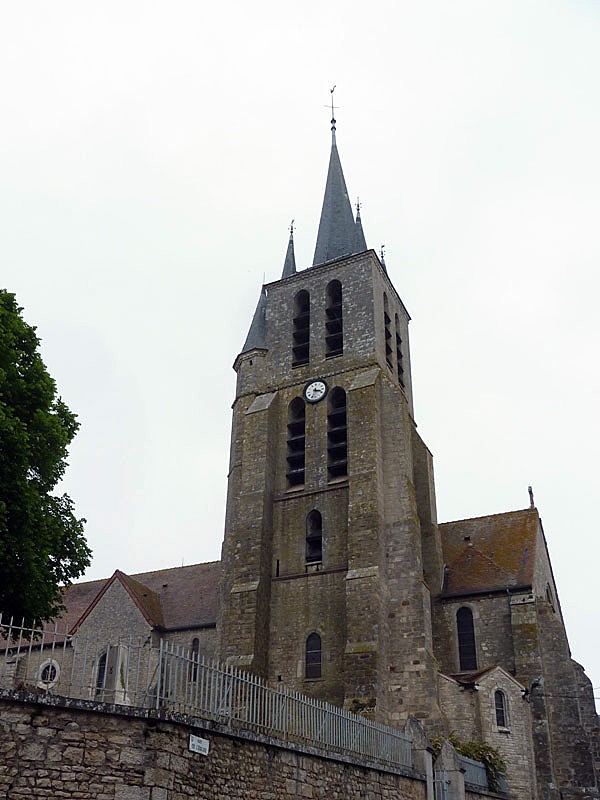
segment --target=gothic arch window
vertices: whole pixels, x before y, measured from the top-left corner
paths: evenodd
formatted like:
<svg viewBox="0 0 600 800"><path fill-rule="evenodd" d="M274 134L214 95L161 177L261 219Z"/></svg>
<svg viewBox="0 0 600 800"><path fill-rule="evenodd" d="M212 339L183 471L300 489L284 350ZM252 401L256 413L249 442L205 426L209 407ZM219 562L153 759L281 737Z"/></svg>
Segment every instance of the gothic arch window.
<svg viewBox="0 0 600 800"><path fill-rule="evenodd" d="M310 298L309 293L305 290L301 290L295 295L294 302L293 331L292 356L292 366L294 367L303 365L309 362L310 317Z"/></svg>
<svg viewBox="0 0 600 800"><path fill-rule="evenodd" d="M404 380L403 355L402 346L402 340L399 331L400 330L398 313L395 316L395 330L396 352L397 375L400 386L404 388L405 385Z"/></svg>
<svg viewBox="0 0 600 800"><path fill-rule="evenodd" d="M471 609L467 607L461 607L457 612L456 618L457 622L458 645L459 655L459 667L461 671L477 670L477 662L473 615Z"/></svg>
<svg viewBox="0 0 600 800"><path fill-rule="evenodd" d="M303 398L296 397L290 403L288 409L287 438L287 470L286 474L288 487L300 486L304 484L305 476L305 405Z"/></svg>
<svg viewBox="0 0 600 800"><path fill-rule="evenodd" d="M322 674L322 644L320 635L313 632L307 637L305 655L305 677L310 679L321 678Z"/></svg>
<svg viewBox="0 0 600 800"><path fill-rule="evenodd" d="M389 311L389 304L387 295L384 291L383 297L384 305L384 326L385 348L385 352L386 362L389 368L393 371L392 350L391 318Z"/></svg>
<svg viewBox="0 0 600 800"><path fill-rule="evenodd" d="M508 707L506 695L501 689L497 689L494 694L495 714L497 727L504 728L508 727Z"/></svg>
<svg viewBox="0 0 600 800"><path fill-rule="evenodd" d="M96 672L96 697L103 696L106 687L107 669L107 660L108 654L105 650L100 656L98 660Z"/></svg>
<svg viewBox="0 0 600 800"><path fill-rule="evenodd" d="M348 472L347 421L346 393L341 387L336 387L329 393L328 400L327 423L327 441L328 475L329 480L347 476Z"/></svg>
<svg viewBox="0 0 600 800"><path fill-rule="evenodd" d="M343 354L343 327L342 304L342 286L339 280L333 280L328 285L326 291L326 357L331 357Z"/></svg>
<svg viewBox="0 0 600 800"><path fill-rule="evenodd" d="M307 564L322 562L322 545L323 541L322 530L322 514L317 510L312 510L308 515L306 521L306 560Z"/></svg>

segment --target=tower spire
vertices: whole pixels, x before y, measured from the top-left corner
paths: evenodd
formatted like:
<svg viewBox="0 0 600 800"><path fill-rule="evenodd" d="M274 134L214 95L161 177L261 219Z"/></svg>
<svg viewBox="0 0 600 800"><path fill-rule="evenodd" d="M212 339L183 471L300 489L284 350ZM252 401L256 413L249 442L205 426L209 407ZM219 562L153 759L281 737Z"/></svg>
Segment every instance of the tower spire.
<svg viewBox="0 0 600 800"><path fill-rule="evenodd" d="M296 268L293 237L294 225L294 220L291 221L290 228L290 234L283 268L282 279L289 277L296 273Z"/></svg>
<svg viewBox="0 0 600 800"><path fill-rule="evenodd" d="M324 197L313 263L314 266L339 257L367 249L366 244L357 250L357 235L355 222L336 144L336 120L334 115L335 107L332 100L335 86L330 90L331 96L331 121L332 141L329 165Z"/></svg>

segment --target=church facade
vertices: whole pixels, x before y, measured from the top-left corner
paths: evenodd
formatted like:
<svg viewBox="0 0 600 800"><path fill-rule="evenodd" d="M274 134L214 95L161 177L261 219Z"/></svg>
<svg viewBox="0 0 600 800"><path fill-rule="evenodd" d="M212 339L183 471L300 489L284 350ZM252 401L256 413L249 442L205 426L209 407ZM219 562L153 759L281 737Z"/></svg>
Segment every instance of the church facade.
<svg viewBox="0 0 600 800"><path fill-rule="evenodd" d="M433 734L455 732L462 738L486 741L496 747L509 763L508 786L518 798L598 797L598 724L591 687L581 667L572 661L541 522L533 502L524 510L438 525L432 456L417 431L413 406L407 310L389 278L384 261L367 247L359 211L353 215L337 149L334 120L330 162L313 266L297 272L291 236L281 279L264 287L244 346L236 361L237 389L234 405L218 631L220 657L305 692L400 727L413 715Z"/></svg>
<svg viewBox="0 0 600 800"><path fill-rule="evenodd" d="M441 524L437 521L432 456L417 430L413 406L408 313L391 281L382 258L367 246L359 213L353 215L339 157L334 122L329 168L313 266L298 272L291 233L281 279L263 286L246 341L234 364L238 378L233 413L227 509L221 561L129 576L117 571L110 579L73 585L64 595L68 633L109 641L128 634L146 642L163 640L257 673L275 685L281 684L397 727L416 717L431 736L450 735L493 745L507 761L507 794L518 800L562 800L600 797L600 736L591 685L582 667L572 660L541 521L533 502L522 510ZM109 664L102 665L102 686L106 689Z"/></svg>

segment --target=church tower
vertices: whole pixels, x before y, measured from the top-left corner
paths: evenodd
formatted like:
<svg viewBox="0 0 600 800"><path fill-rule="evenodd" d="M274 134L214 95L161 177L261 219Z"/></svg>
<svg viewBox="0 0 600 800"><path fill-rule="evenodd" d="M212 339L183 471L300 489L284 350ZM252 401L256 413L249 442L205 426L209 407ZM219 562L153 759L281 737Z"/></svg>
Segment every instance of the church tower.
<svg viewBox="0 0 600 800"><path fill-rule="evenodd" d="M335 123L332 119L332 147L313 266L297 272L292 229L281 279L263 287L245 344L235 362L237 386L233 417L219 625L219 657L303 692L398 725L411 714L434 726L439 718L431 625L431 593L439 592L444 575L436 515L431 457L416 431L413 408L407 310L391 282L382 259L366 245L359 210L353 215L337 148Z"/></svg>

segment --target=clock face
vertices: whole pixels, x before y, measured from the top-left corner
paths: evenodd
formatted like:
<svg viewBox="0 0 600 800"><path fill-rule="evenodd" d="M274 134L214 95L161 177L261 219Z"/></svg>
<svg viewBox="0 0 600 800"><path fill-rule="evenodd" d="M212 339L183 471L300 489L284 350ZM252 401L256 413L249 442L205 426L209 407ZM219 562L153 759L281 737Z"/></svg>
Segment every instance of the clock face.
<svg viewBox="0 0 600 800"><path fill-rule="evenodd" d="M315 403L321 400L327 394L327 384L322 380L315 380L307 384L304 390L304 395L306 400L311 403Z"/></svg>

